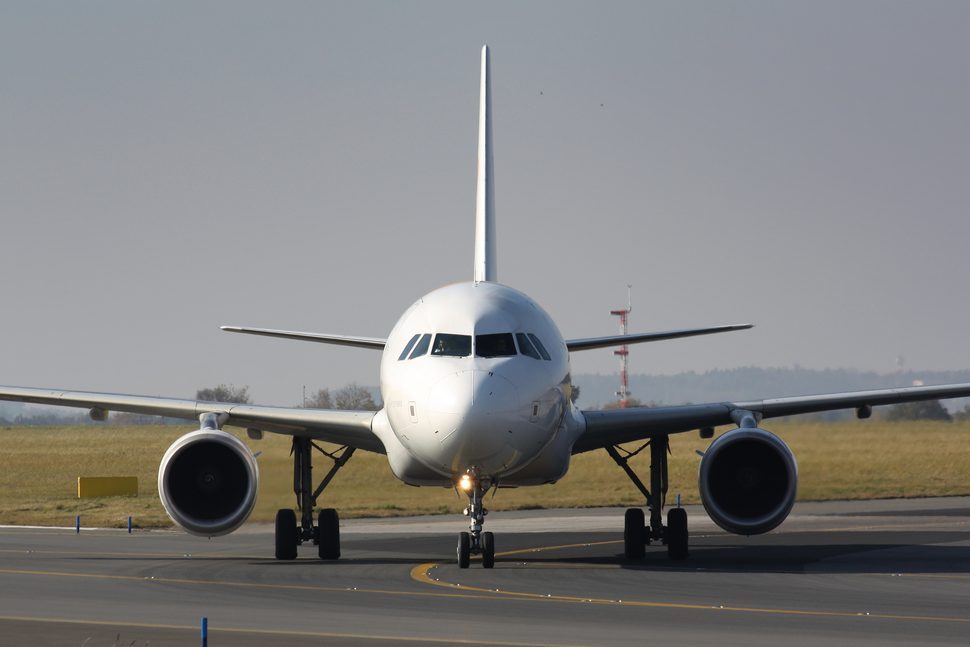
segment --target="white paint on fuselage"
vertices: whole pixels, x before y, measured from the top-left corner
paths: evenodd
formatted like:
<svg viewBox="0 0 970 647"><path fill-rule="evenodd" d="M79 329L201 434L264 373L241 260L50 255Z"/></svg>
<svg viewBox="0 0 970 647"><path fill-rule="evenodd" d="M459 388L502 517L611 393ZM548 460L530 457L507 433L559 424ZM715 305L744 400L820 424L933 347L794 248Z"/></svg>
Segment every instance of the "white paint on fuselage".
<svg viewBox="0 0 970 647"><path fill-rule="evenodd" d="M528 296L512 288L492 282L469 282L447 285L420 298L402 315L387 339L381 365L381 387L385 408L373 427L386 446L392 471L403 481L417 485L449 485L468 469L477 468L481 477L507 485L523 485L556 481L568 468L569 448L581 428L569 402L570 384L568 352L560 332L548 314ZM398 359L413 335L447 333L471 336L500 333L533 333L541 340L552 359L537 359L521 354L506 357L484 358L472 354L466 357L450 357L427 354L414 359Z"/></svg>

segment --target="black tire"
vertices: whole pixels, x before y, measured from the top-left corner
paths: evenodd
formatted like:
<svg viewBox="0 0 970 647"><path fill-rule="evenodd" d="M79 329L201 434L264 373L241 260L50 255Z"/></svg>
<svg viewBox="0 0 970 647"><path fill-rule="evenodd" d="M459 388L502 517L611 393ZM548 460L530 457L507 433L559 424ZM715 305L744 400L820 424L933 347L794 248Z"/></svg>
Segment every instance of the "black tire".
<svg viewBox="0 0 970 647"><path fill-rule="evenodd" d="M668 511L667 520L667 529L666 533L667 539L668 556L673 560L682 560L687 558L688 554L688 527L686 510L682 508L673 508Z"/></svg>
<svg viewBox="0 0 970 647"><path fill-rule="evenodd" d="M468 532L460 532L457 548L457 559L459 568L464 569L469 568L470 558L470 536Z"/></svg>
<svg viewBox="0 0 970 647"><path fill-rule="evenodd" d="M483 532L481 536L481 551L483 568L489 569L494 567L495 548L494 541L494 536L492 532Z"/></svg>
<svg viewBox="0 0 970 647"><path fill-rule="evenodd" d="M642 509L638 508L626 509L624 521L624 551L626 559L641 559L645 556L646 534L644 513Z"/></svg>
<svg viewBox="0 0 970 647"><path fill-rule="evenodd" d="M297 533L296 516L294 510L290 509L279 509L276 515L275 522L275 558L278 560L294 560L297 556L298 537Z"/></svg>
<svg viewBox="0 0 970 647"><path fill-rule="evenodd" d="M318 552L320 559L327 560L334 560L339 559L340 553L339 517L335 509L322 509L319 513L317 534L318 546Z"/></svg>

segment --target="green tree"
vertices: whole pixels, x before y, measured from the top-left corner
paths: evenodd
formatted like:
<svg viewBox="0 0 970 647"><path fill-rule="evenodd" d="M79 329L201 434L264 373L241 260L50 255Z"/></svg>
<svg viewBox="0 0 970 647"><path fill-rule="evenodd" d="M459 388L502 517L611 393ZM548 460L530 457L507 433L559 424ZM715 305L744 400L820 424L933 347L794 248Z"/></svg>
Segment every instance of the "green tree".
<svg viewBox="0 0 970 647"><path fill-rule="evenodd" d="M236 387L232 385L221 384L215 387L199 389L196 393L196 400L215 402L228 402L246 404L251 402L250 396L248 390L248 386Z"/></svg>
<svg viewBox="0 0 970 647"><path fill-rule="evenodd" d="M580 396L580 386L573 384L571 388L570 396L569 396L571 403L575 404Z"/></svg>
<svg viewBox="0 0 970 647"><path fill-rule="evenodd" d="M319 390L314 394L307 397L303 406L306 408L323 409L330 409L334 408L333 403L329 389L325 388Z"/></svg>
<svg viewBox="0 0 970 647"><path fill-rule="evenodd" d="M627 399L626 409L627 408L646 406L658 406L653 401L646 404L642 403L639 399L631 397ZM620 409L620 401L613 401L603 405L603 410Z"/></svg>
<svg viewBox="0 0 970 647"><path fill-rule="evenodd" d="M886 420L900 421L903 420L938 420L951 421L952 417L939 400L926 400L914 402L897 404L892 406L885 415Z"/></svg>
<svg viewBox="0 0 970 647"><path fill-rule="evenodd" d="M965 421L970 420L970 404L968 404L962 410L952 414L952 418L957 421Z"/></svg>
<svg viewBox="0 0 970 647"><path fill-rule="evenodd" d="M375 411L379 409L378 404L374 402L372 395L368 389L355 383L352 383L338 390L333 396L334 408L344 410L366 410Z"/></svg>

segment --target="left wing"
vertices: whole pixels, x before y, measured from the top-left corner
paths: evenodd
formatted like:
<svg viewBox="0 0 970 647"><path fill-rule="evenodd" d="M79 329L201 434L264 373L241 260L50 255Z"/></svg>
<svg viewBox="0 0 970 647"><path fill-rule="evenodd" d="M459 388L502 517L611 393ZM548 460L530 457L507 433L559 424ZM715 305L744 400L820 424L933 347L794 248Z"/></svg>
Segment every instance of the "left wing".
<svg viewBox="0 0 970 647"><path fill-rule="evenodd" d="M353 336L269 329L231 326L221 326L221 330L225 331L290 339L304 341L309 341L379 350L383 350L387 339Z"/></svg>
<svg viewBox="0 0 970 647"><path fill-rule="evenodd" d="M954 384L950 385L911 387L747 401L661 407L639 407L622 409L581 411L587 426L573 446L573 454L652 437L735 423L738 412L751 412L759 419L841 409L855 409L866 410L870 407L923 400L970 397L970 384Z"/></svg>
<svg viewBox="0 0 970 647"><path fill-rule="evenodd" d="M291 408L118 394L0 386L0 400L92 409L96 412L114 411L155 415L193 420L206 413L223 413L227 415L226 425L303 437L340 444L378 453L385 453L384 446L372 430L371 424L376 412Z"/></svg>

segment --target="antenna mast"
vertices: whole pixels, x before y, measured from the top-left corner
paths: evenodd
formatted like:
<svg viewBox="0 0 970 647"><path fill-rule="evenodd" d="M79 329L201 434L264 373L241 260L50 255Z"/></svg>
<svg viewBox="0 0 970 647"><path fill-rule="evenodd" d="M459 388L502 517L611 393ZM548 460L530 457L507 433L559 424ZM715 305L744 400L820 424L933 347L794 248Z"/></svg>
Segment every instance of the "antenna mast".
<svg viewBox="0 0 970 647"><path fill-rule="evenodd" d="M626 408L630 397L628 377L628 363L629 349L627 345L623 345L612 353L620 358L620 389L615 393L619 399L619 404L620 408ZM628 284L628 297L626 309L615 309L610 311L611 315L619 317L621 334L626 335L628 331L628 319L629 315L632 310L631 291L632 285Z"/></svg>

